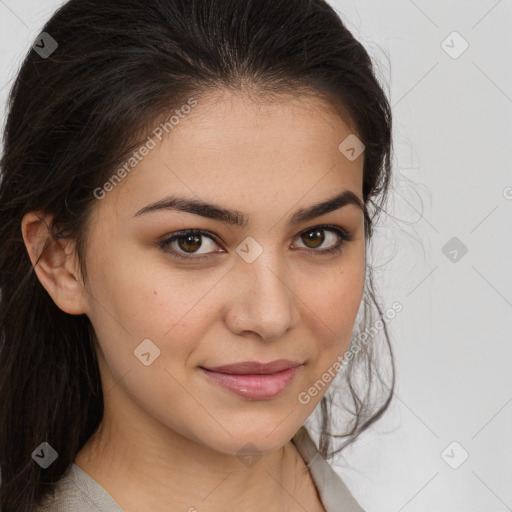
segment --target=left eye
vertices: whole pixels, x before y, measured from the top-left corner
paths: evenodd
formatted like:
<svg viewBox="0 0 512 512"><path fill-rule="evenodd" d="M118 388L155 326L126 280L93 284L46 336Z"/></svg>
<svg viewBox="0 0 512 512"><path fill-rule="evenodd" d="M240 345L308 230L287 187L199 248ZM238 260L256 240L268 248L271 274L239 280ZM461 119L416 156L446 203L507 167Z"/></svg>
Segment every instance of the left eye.
<svg viewBox="0 0 512 512"><path fill-rule="evenodd" d="M200 253L196 252L205 246L201 239L206 238L212 245L212 249L219 245L216 241L216 237L208 232L200 230L185 230L176 233L160 242L161 249L172 256L178 258L193 260L200 260L209 258L215 253L226 252L222 250L218 251L213 250ZM352 241L352 235L346 230L340 227L332 226L319 226L309 229L296 236L306 245L305 249L310 252L322 254L332 254L337 252L341 252L342 247L348 242ZM327 248L322 249L318 249L326 240L331 242ZM326 231L330 236L325 236ZM193 256L197 253L200 256ZM206 244L206 249L208 249L208 244Z"/></svg>
<svg viewBox="0 0 512 512"><path fill-rule="evenodd" d="M340 238L346 241L347 237L341 235L341 233L336 229L329 229L320 227L316 227L302 233L298 236L306 243L311 243L312 247L307 246L306 248L311 249L311 248L315 249L322 245L326 239L330 239L335 242L331 244L329 248L325 249L320 252L331 252L341 245ZM331 235L327 237L323 233L327 232Z"/></svg>

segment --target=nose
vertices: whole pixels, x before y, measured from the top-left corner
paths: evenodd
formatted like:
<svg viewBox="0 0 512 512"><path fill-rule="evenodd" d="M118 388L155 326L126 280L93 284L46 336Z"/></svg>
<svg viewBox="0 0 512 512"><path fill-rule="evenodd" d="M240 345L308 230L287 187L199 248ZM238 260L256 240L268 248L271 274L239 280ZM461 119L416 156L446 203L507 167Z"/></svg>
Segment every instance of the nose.
<svg viewBox="0 0 512 512"><path fill-rule="evenodd" d="M288 330L297 326L299 321L299 312L296 305L299 299L290 282L289 273L285 272L282 267L269 263L268 259L261 256L250 264L239 260L237 267L232 269L231 286L235 291L231 294L225 315L225 321L230 331L236 334L245 336L249 334L256 335L262 339L268 341L282 337Z"/></svg>

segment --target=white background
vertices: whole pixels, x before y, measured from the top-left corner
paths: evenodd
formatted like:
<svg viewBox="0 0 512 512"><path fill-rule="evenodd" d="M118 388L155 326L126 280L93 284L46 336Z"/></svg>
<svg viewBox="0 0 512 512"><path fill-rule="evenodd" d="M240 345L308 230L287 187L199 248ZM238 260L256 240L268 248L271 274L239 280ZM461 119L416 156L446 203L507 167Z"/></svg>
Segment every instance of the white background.
<svg viewBox="0 0 512 512"><path fill-rule="evenodd" d="M389 414L348 450L335 467L367 512L501 512L512 510L512 370L512 168L509 157L512 146L512 0L447 1L427 0L347 0L330 2L373 57L394 110L394 191L389 213L378 231L376 257L378 285L385 311L397 300L405 307L390 324L398 371L398 385ZM10 83L24 55L59 2L52 0L0 0L0 101L3 109ZM453 236L457 237L469 251L454 263L441 250ZM470 46L457 58L452 58L442 47L443 40L456 53L464 42L451 34L456 30ZM463 449L470 457L456 470L445 461L457 462ZM442 453L455 440L458 444L443 458Z"/></svg>

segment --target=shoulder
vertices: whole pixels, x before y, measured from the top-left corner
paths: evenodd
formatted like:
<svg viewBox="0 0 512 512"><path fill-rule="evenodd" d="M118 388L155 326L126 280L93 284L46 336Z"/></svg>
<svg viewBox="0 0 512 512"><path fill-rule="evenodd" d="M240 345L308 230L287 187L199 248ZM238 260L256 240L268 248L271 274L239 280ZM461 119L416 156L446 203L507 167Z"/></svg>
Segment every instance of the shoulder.
<svg viewBox="0 0 512 512"><path fill-rule="evenodd" d="M306 429L303 425L293 438L293 442L302 456L309 470L323 504L327 512L335 512L339 510L343 507L344 512L365 512L353 496L339 475L321 455Z"/></svg>
<svg viewBox="0 0 512 512"><path fill-rule="evenodd" d="M58 484L54 492L35 512L124 512L123 510L106 491L94 480L89 475L79 468L76 464L72 463Z"/></svg>

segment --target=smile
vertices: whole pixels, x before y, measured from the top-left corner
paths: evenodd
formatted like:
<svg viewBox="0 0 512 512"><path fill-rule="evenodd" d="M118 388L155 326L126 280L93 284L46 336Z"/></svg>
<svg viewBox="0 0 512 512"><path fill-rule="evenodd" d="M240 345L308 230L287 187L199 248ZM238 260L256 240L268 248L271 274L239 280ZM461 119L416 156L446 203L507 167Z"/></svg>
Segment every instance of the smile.
<svg viewBox="0 0 512 512"><path fill-rule="evenodd" d="M274 373L256 374L225 373L204 368L200 368L204 375L210 380L220 385L226 389L238 395L248 399L257 400L269 399L275 397L284 391L291 383L294 377L302 365L297 365Z"/></svg>

